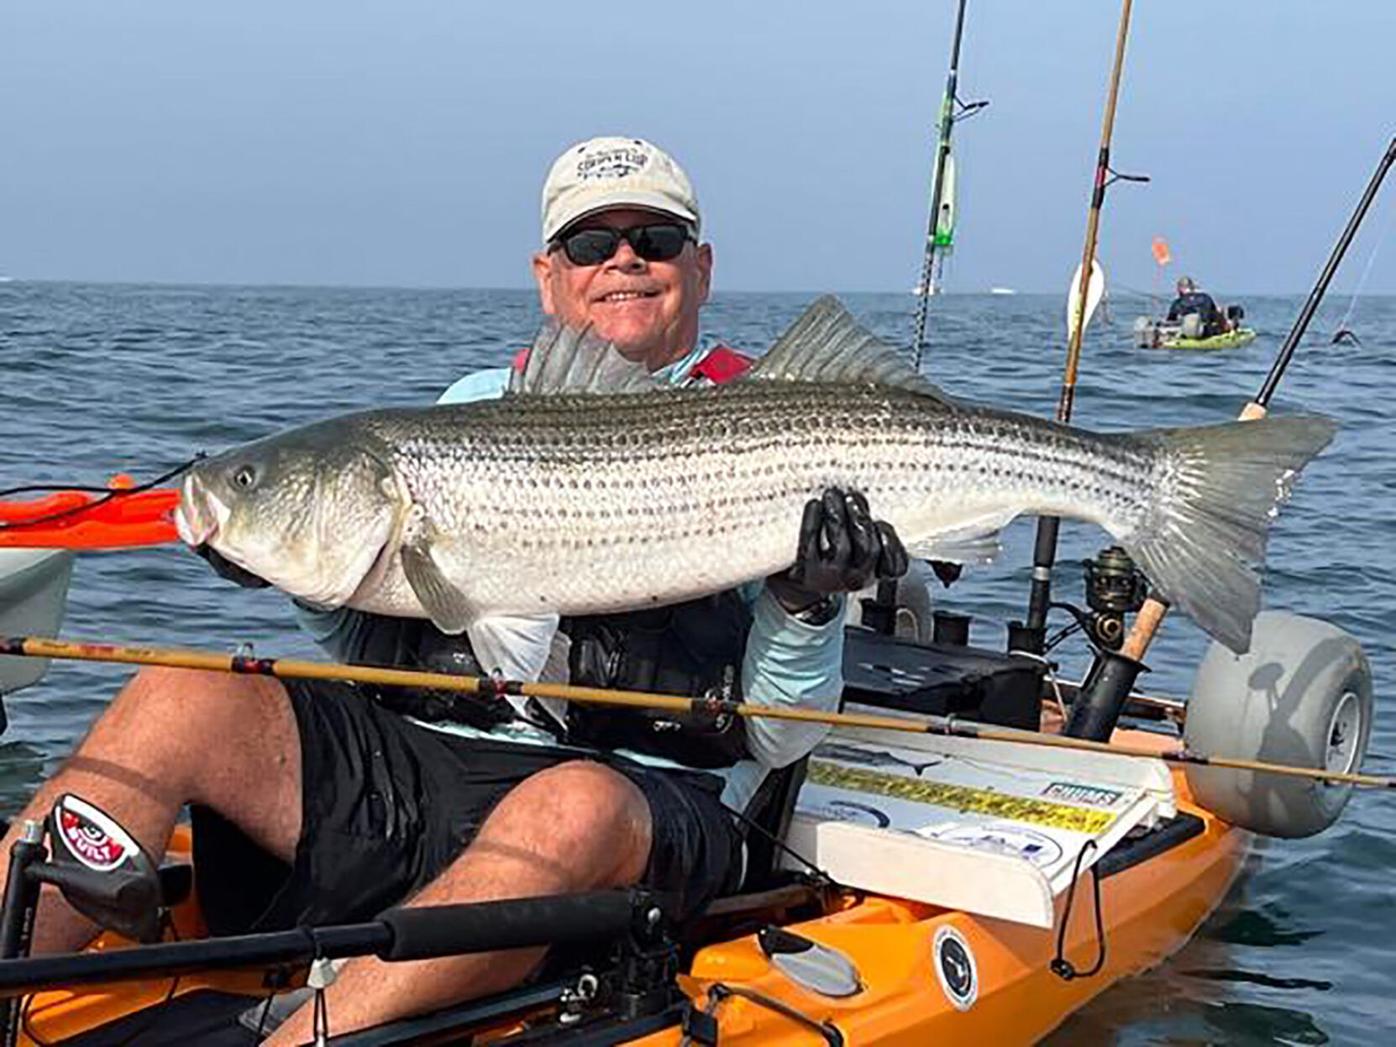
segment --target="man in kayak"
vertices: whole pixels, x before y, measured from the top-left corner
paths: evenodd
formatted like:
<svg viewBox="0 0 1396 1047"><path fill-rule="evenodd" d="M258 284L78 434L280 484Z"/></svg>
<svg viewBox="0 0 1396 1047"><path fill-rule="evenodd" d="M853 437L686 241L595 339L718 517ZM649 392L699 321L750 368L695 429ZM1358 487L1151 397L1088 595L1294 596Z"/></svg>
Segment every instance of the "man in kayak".
<svg viewBox="0 0 1396 1047"><path fill-rule="evenodd" d="M1177 296L1170 306L1167 316L1168 322L1181 322L1187 315L1196 314L1200 317L1201 329L1200 337L1208 337L1223 333L1227 330L1227 322L1211 295L1198 289L1193 279L1188 276L1183 276L1176 283Z"/></svg>
<svg viewBox="0 0 1396 1047"><path fill-rule="evenodd" d="M431 693L375 692L348 685L155 669L140 671L107 710L63 769L42 787L15 825L44 816L59 794L72 792L106 810L158 855L185 803L192 807L198 896L212 932L221 934L368 918L389 905L482 901L642 883L673 893L681 917L741 883L744 841L734 812L755 812L771 777L804 756L824 733L820 727L786 722L659 722L638 712L596 713L574 705L474 700ZM421 621L300 607L303 623L327 650L344 660L533 678L541 675L609 687L742 696L750 702L833 709L841 692L844 594L906 570L906 554L889 526L874 521L860 494L831 490L806 508L794 568L760 584L667 608L563 621L549 614L488 623L466 643ZM749 361L731 349L699 343L699 309L708 297L713 260L689 178L667 153L639 139L605 138L574 145L553 164L543 194L543 248L532 260L543 311L574 327L588 323L662 383L719 384L740 374ZM349 963L326 994L336 1033L511 987L539 965L541 949L393 965L366 958ZM92 927L57 898L46 898L37 922L36 950L72 949L87 941ZM500 395L509 377L506 369L467 375L441 398L457 402ZM268 1041L299 1044L312 1036L312 1014L302 1007ZM214 568L244 585L266 584L206 549Z"/></svg>

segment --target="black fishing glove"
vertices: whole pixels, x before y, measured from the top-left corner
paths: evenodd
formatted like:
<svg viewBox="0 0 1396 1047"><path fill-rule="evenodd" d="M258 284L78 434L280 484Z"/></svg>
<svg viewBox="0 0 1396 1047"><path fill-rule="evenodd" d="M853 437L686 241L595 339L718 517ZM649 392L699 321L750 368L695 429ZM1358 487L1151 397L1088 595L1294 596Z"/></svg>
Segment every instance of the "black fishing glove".
<svg viewBox="0 0 1396 1047"><path fill-rule="evenodd" d="M206 560L218 575L244 588L265 588L271 584L267 581L227 559L207 544L194 547L195 554Z"/></svg>
<svg viewBox="0 0 1396 1047"><path fill-rule="evenodd" d="M787 570L767 578L767 586L783 607L793 615L808 611L835 594L859 591L876 579L900 578L908 568L908 553L890 524L872 519L867 500L860 492L831 488L807 503L802 521L795 564Z"/></svg>

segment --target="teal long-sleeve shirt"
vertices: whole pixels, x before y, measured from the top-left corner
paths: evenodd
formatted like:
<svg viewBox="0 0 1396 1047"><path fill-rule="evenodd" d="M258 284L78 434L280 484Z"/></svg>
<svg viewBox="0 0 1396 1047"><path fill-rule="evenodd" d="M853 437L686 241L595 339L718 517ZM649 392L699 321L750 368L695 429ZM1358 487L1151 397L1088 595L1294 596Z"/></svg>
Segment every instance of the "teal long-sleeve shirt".
<svg viewBox="0 0 1396 1047"><path fill-rule="evenodd" d="M742 669L743 700L755 704L835 711L843 686L843 614L826 625L808 625L787 614L761 581L750 582L740 590L754 613ZM418 625L344 608L320 612L297 604L297 615L308 632L332 657L345 662L398 662L404 633ZM747 746L753 758L716 772L724 778L723 802L732 807L744 810L769 769L786 766L809 752L828 731L823 725L754 718L747 722ZM557 615L514 616L495 632L488 621L471 631L471 640L479 658L482 647L494 653L480 659L487 669L500 669L507 677L535 679L542 673L557 631ZM475 372L454 383L439 399L438 403L461 403L501 396L508 384L508 369ZM552 736L520 722L488 731L490 738L529 744L557 744ZM677 385L687 384L691 369L708 351L701 348L657 374ZM482 736L486 732L454 723L429 723L424 726L469 736ZM626 753L636 760L662 767L669 762L646 754Z"/></svg>

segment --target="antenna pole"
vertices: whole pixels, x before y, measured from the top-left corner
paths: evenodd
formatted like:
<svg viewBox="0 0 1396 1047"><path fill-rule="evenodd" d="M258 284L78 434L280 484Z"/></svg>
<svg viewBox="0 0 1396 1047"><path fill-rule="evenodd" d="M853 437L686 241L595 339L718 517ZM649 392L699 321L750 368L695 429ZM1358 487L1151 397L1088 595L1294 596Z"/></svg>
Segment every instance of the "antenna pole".
<svg viewBox="0 0 1396 1047"><path fill-rule="evenodd" d="M948 75L942 105L930 208L920 284L917 289L918 299L914 330L914 365L919 372L925 346L925 333L935 256L937 233L944 186L944 173L950 152L952 131L956 116L958 69L967 0L959 0Z"/></svg>

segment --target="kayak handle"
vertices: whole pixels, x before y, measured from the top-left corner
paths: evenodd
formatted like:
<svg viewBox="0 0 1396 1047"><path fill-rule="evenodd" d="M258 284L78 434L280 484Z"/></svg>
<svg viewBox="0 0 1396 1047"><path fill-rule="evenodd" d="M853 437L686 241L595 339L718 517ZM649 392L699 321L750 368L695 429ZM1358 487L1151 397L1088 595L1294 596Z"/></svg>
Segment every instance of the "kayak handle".
<svg viewBox="0 0 1396 1047"><path fill-rule="evenodd" d="M390 909L379 916L392 934L391 945L377 954L383 959L393 961L417 960L463 952L462 943L470 943L469 951L480 952L546 945L570 945L622 937L632 928L637 916L659 922L660 910L642 896L641 892L602 890L574 894L506 900L432 907L402 907Z"/></svg>

